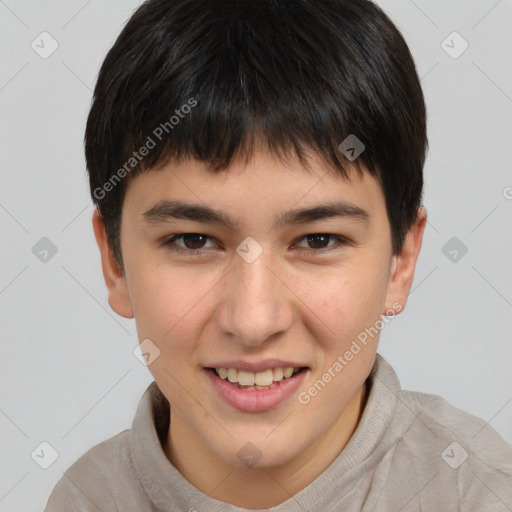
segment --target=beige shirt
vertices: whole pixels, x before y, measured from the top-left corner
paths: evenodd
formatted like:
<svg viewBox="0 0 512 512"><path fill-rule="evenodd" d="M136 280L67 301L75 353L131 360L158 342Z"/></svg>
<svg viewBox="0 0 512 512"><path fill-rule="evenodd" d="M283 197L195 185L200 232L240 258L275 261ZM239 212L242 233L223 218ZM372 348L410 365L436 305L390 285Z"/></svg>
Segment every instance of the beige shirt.
<svg viewBox="0 0 512 512"><path fill-rule="evenodd" d="M265 510L269 512L413 512L512 512L512 448L485 422L453 407L437 396L401 390L396 374L391 366L378 354L369 379L369 395L360 423L347 445L328 468L304 489L280 505ZM161 443L168 431L169 405L154 381L142 396L131 428L93 447L68 469L51 494L45 512L242 512L247 510L212 499L191 485L166 458Z"/></svg>

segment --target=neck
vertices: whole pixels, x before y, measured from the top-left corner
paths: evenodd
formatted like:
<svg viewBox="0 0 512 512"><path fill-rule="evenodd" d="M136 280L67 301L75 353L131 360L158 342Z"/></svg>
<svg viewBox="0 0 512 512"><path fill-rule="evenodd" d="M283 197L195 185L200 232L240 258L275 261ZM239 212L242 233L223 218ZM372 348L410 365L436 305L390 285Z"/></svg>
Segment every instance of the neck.
<svg viewBox="0 0 512 512"><path fill-rule="evenodd" d="M337 420L327 432L295 457L280 466L269 468L245 468L231 466L211 452L208 447L190 428L179 414L173 411L164 448L167 457L183 476L196 488L211 498L243 508L254 509L273 507L289 499L306 487L328 468L345 447L356 429L366 404L367 390L364 384Z"/></svg>

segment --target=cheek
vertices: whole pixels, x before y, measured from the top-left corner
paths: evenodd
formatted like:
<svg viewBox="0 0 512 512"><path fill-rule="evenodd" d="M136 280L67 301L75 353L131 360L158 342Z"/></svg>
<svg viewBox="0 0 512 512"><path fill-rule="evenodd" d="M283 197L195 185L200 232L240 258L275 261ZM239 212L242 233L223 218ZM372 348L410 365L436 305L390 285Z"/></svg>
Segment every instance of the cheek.
<svg viewBox="0 0 512 512"><path fill-rule="evenodd" d="M316 339L323 344L339 348L347 344L367 327L371 326L379 319L386 296L386 281L382 279L382 273L376 271L376 266L361 265L359 268L354 265L315 279L302 279L297 295L302 299L305 306L303 310L303 319L308 319L310 328L316 332Z"/></svg>
<svg viewBox="0 0 512 512"><path fill-rule="evenodd" d="M158 355L148 367L154 378L173 400L173 405L179 409L183 406L183 383L190 381L190 375L197 363L194 355L205 315L205 302L200 300L207 291L200 285L201 279L192 280L181 272L171 269L160 268L156 265L139 266L137 272L133 277L130 290L134 297L134 305L137 333L140 341L148 339L157 347Z"/></svg>
<svg viewBox="0 0 512 512"><path fill-rule="evenodd" d="M193 337L193 333L201 324L201 319L204 315L203 309L205 304L202 300L215 284L211 277L195 275L172 268L160 265L140 264L132 275L129 284L139 337L159 340L165 348L169 344L188 345Z"/></svg>

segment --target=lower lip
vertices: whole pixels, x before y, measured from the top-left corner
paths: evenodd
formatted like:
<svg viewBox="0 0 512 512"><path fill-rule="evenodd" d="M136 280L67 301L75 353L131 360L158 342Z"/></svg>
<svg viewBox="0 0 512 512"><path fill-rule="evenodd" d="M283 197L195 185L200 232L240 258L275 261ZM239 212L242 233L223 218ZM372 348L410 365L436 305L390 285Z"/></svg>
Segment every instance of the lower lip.
<svg viewBox="0 0 512 512"><path fill-rule="evenodd" d="M203 369L212 383L218 394L229 404L236 409L245 412L260 412L272 409L279 405L298 390L302 383L308 370L302 370L290 378L282 380L273 387L266 390L247 390L233 386L226 380L219 377L215 371Z"/></svg>

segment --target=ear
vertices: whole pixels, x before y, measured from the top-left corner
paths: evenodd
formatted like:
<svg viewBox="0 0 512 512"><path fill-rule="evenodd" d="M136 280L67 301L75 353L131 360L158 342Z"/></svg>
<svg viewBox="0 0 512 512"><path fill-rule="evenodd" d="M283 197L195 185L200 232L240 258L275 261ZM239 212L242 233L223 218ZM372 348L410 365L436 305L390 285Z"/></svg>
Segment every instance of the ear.
<svg viewBox="0 0 512 512"><path fill-rule="evenodd" d="M407 234L402 248L400 252L392 258L387 292L385 306L386 308L383 314L388 315L393 311L396 315L405 308L412 284L417 260L421 248L424 230L426 224L427 216L426 210L420 206L417 218Z"/></svg>
<svg viewBox="0 0 512 512"><path fill-rule="evenodd" d="M95 237L100 250L103 275L108 291L108 301L111 308L119 315L126 318L134 318L133 308L129 294L125 276L123 271L118 264L114 256L108 241L103 218L97 209L95 209L92 220Z"/></svg>

